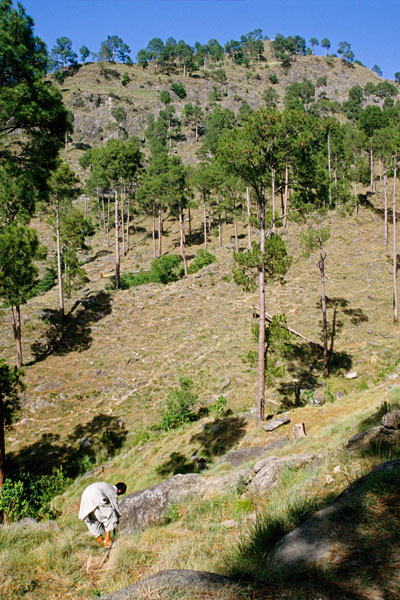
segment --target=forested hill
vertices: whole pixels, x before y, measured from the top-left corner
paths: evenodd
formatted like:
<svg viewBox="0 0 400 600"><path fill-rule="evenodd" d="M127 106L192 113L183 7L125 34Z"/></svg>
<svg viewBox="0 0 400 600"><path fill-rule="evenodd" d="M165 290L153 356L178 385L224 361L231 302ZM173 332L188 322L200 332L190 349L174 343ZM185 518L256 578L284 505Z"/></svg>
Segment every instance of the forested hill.
<svg viewBox="0 0 400 600"><path fill-rule="evenodd" d="M319 115L332 115L342 120L356 118L360 110L371 104L380 106L398 101L399 84L384 80L371 70L358 63L350 62L336 56L295 55L288 64L276 58L270 41L264 41L264 60L241 65L225 54L216 62L210 61L190 75L176 64L162 70L152 61L144 68L139 65L108 62L98 62L78 65L56 72L64 102L74 116L74 128L69 149L83 150L100 145L112 137L126 138L135 135L143 139L150 115L158 116L167 106L174 129L172 142L176 153L181 154L185 162L190 162L202 141L202 136L207 130L207 117L217 109L228 109L238 117L253 109L262 107L295 108L299 103L309 111ZM54 74L48 76L53 80Z"/></svg>

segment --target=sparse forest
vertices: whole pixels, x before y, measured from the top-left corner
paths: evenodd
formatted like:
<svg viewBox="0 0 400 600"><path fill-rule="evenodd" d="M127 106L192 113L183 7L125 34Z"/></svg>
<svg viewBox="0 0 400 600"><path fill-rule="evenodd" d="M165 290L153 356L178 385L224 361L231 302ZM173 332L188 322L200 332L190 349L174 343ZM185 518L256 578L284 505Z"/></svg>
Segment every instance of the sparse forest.
<svg viewBox="0 0 400 600"><path fill-rule="evenodd" d="M398 281L397 207L400 143L399 77L383 81L380 66L364 67L345 40L332 55L330 40L278 34L271 40L258 28L224 44L214 39L191 46L183 40L152 38L132 62L128 42L109 34L95 54L85 45L79 49L81 63L69 37L59 36L50 52L34 33L32 19L10 0L0 0L0 80L0 311L4 340L0 345L0 512L5 526L0 533L14 553L15 570L0 589L5 598L43 597L53 577L67 599L110 592L157 571L174 568L216 571L250 587L228 592L227 598L250 598L253 591L274 598L339 598L356 588L359 600L376 588L389 599L396 583L373 579L366 558L360 557L360 577L333 565L331 578L309 568L303 585L288 576L290 591L284 590L280 569L261 564L276 542L357 479L387 459L398 459L400 439L380 439L353 455L345 444L350 436L378 426L383 415L398 408ZM120 538L105 573L86 561L87 540L77 531L76 506L87 477L115 480L114 472L127 480L130 493L192 474L211 485L168 500L159 519ZM397 504L399 489L394 477L383 476L381 487L372 483L363 506L363 549L388 506ZM32 533L39 550L31 578L22 556L29 552L23 535L7 526L27 517L42 521L57 519L66 532L63 541L54 527ZM257 488L257 460L267 457L283 467L271 476L271 489ZM387 525L377 552L379 573L397 558ZM393 509L391 528L398 524L399 514Z"/></svg>

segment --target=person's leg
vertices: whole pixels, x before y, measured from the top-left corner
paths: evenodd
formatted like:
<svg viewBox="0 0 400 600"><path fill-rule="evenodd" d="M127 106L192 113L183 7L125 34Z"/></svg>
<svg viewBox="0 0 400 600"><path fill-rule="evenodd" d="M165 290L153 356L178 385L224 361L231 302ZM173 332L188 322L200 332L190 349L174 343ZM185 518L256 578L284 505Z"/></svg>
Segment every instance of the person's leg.
<svg viewBox="0 0 400 600"><path fill-rule="evenodd" d="M102 535L104 532L104 527L102 523L95 517L94 512L92 512L85 518L85 522L88 528L90 533L95 537L98 543L103 543L104 539Z"/></svg>
<svg viewBox="0 0 400 600"><path fill-rule="evenodd" d="M118 523L118 517L114 510L109 506L102 506L97 508L94 512L96 519L101 523L104 528L105 532L105 538L103 543L105 547L110 547L112 542L111 539L111 532L117 527Z"/></svg>

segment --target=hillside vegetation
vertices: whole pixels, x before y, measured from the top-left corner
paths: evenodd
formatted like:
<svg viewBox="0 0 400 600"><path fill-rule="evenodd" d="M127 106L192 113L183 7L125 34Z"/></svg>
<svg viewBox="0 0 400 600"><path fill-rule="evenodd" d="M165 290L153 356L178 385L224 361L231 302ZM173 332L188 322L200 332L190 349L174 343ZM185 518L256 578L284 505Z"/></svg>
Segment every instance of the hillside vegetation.
<svg viewBox="0 0 400 600"><path fill-rule="evenodd" d="M360 505L337 517L338 525L349 524L336 555L325 563L303 571L303 580L285 568L273 570L265 558L277 540L383 461L399 457L398 445L351 452L346 447L349 437L379 424L384 413L400 407L399 330L393 319L393 248L384 241L384 176L377 159L375 166L376 190L370 193L365 177L359 180L356 201L339 211L333 202L323 213L331 237L324 242L330 377L325 377L322 344L320 271L318 250L305 257L301 234L306 230L305 220L290 218L285 227L277 226L292 260L283 283L266 281L266 313L285 316L287 325L305 337L289 336L276 350L276 370L268 373L265 401L267 422L276 415L289 415L291 423L268 433L256 419L257 370L255 365L258 294L238 286L233 277L235 240L240 254L246 252L248 229L244 187L236 214L212 213L206 247L216 260L190 274L190 266L203 248L203 207L197 190L192 197L190 224L187 208L184 217L189 275L164 284L157 281L115 290L114 226L101 217L100 195L79 192L71 203L92 221L93 229L77 251L81 276L65 299L64 319L60 321L57 286L30 298L22 308L25 389L21 409L6 433L7 470L11 478L58 476L61 490L44 516L56 519L29 527L16 523L0 527L1 596L6 600L96 598L164 569L195 569L228 575L240 582L240 589L220 593L224 599L333 598L397 598L399 593L399 550L394 532L400 524L398 481L381 478L365 491ZM277 74L278 109L283 109L286 86L310 80L329 102L346 102L350 88L383 81L362 65L347 65L343 59L301 56L286 70L274 58L266 41L266 62L244 68L225 59L226 82L218 84L213 73L200 72L194 77L151 73L153 67L95 63L82 66L59 85L66 106L74 113L74 128L61 155L85 183L92 175L81 160L87 150L103 147L107 140L136 136L147 167L151 142L146 134L149 113L157 118L164 107L159 92L169 90L179 119L187 103L197 104L207 114L219 107L238 112L244 101L254 110L264 103L262 96L272 74ZM130 493L152 486L176 474L197 472L200 458L207 465L202 477L212 482L225 475L235 483L169 506L161 523L118 538L107 563L77 518L81 493L93 480L126 481ZM279 442L286 436L291 440L268 453L281 458L300 455L316 455L314 464L281 469L276 486L260 497L248 493L248 481L221 459L227 452ZM128 251L121 258L121 282L154 270L153 219L132 200ZM31 222L48 251L47 263L37 262L41 274L56 263L55 222L39 206ZM185 165L196 165L204 135L197 140L189 125L184 125L169 154L181 156ZM166 418L166 401L187 389L194 403L187 421L175 429ZM176 212L164 210L162 255L178 255L181 238ZM16 359L8 306L0 308L0 355L11 365ZM29 497L21 510L17 497L10 502L11 519L29 515ZM258 209L252 193L252 236L259 235ZM170 85L180 81L187 92L184 99L175 98ZM305 425L306 438L294 439L293 424ZM362 105L383 106L384 100L370 97ZM389 217L389 239L392 243L393 217ZM129 72L129 84L121 84L123 73ZM391 185L396 173L387 167ZM340 122L346 122L345 114L337 113ZM162 598L192 597L165 594ZM255 458L244 465L253 468Z"/></svg>

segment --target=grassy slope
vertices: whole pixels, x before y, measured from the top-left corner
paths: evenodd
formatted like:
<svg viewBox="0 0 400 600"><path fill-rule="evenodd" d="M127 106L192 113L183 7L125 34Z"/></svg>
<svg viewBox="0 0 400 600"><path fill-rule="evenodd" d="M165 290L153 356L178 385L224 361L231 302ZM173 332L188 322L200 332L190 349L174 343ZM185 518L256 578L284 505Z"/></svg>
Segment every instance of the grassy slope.
<svg viewBox="0 0 400 600"><path fill-rule="evenodd" d="M161 480L156 467L167 463L175 451L187 458L201 448L192 438L205 423L197 423L177 433L143 435L158 418L168 387L176 385L179 375L191 375L202 403L212 402L227 377L231 382L224 392L232 409L236 412L247 412L255 406L256 374L242 363L241 356L254 347L250 337L251 305L257 303L256 295L242 293L230 279L232 264L230 238L233 229L225 227L223 248L217 248L217 240L211 236L212 251L218 256L217 266L166 287L154 285L104 295L105 280L98 273L112 271L112 248L104 250L106 241L97 235L86 268L90 283L67 302L70 308L90 293L96 299L73 309L69 337L36 363L30 345L45 338L49 327L43 320L43 309L57 310L56 289L31 301L23 308L25 361L34 361L25 368L27 388L24 416L7 435L7 449L14 459L19 456L32 465L57 463L61 453L67 461L78 448L78 439L87 435L98 439L103 429L121 418L127 435L121 452L105 465L100 477L110 480L125 479L131 492ZM261 504L253 503L234 491L226 496L197 500L178 507L169 525L150 528L140 535L120 539L106 570L97 571L99 553L76 518L80 494L88 480L75 482L59 500L61 530L29 534L12 529L0 532L4 546L0 556L1 570L8 570L1 589L5 598L90 598L96 589L104 593L128 584L140 577L162 569L175 567L240 572L247 559L227 552L249 528L257 513L262 515L267 505L270 515L283 515L293 525L285 510L291 498L306 504L313 497L326 497L345 488L350 481L372 468L382 457L350 458L340 449L350 435L373 422L367 420L383 402L398 403L400 390L395 377L399 334L391 319L391 264L383 243L383 224L380 217L381 191L373 199L376 209L361 208L358 217L331 216L332 235L327 245L327 296L343 299L337 303L335 349L347 354L350 360L329 377L328 390L333 398L340 391L346 396L317 408L308 405L291 409L292 422L305 422L308 437L275 454L329 450L326 461L316 472L287 473L282 480L282 486ZM294 260L285 285L268 287L267 302L269 312L286 312L290 325L312 339L320 338L319 285L315 256L305 261L299 252L298 227L292 223L286 236ZM132 237L132 249L121 265L124 271L148 266L151 259L151 240L147 235L149 224L137 219ZM311 355L302 347L303 362L292 359L286 379L288 383L313 378L321 384L321 357ZM290 427L268 435L256 427L253 419L247 419L245 436L237 436L234 448L264 444L286 433L291 437ZM13 362L14 350L6 311L1 310L0 333L3 357ZM172 250L179 236L177 224L168 221L165 250ZM294 398L269 389L269 397L289 404ZM356 380L346 380L342 374L351 367L360 374ZM53 243L44 223L36 223L44 240ZM255 559L251 561L259 577L265 575ZM366 577L363 590L369 598L370 587ZM343 465L339 474L332 473L335 464ZM200 230L200 216L196 215L195 227ZM332 323L334 311L331 307L328 320ZM352 575L347 574L347 583L351 587ZM74 159L78 156L75 150L68 154ZM328 485L327 474L334 478ZM272 413L277 406L269 404Z"/></svg>

